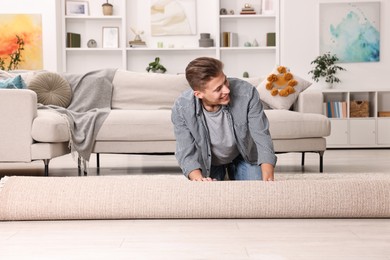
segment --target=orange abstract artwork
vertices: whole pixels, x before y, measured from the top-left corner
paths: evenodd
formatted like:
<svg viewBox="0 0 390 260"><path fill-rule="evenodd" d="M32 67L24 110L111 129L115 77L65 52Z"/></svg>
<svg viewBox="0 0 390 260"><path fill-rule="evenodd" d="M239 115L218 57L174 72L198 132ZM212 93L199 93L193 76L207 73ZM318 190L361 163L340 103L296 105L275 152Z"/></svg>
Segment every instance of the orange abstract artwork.
<svg viewBox="0 0 390 260"><path fill-rule="evenodd" d="M0 66L2 62L2 66L5 70L16 69L30 70L43 69L42 40L42 29L41 14L0 14ZM15 62L18 65L15 67Z"/></svg>

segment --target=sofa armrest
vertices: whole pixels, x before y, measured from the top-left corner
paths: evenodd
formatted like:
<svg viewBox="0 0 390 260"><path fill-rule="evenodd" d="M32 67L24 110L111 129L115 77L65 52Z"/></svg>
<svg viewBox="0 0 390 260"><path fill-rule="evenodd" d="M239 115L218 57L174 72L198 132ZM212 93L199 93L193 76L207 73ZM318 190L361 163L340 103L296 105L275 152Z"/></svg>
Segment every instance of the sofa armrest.
<svg viewBox="0 0 390 260"><path fill-rule="evenodd" d="M323 95L321 91L305 91L300 93L296 102L295 102L293 107L294 111L305 113L311 113L322 114L323 112Z"/></svg>
<svg viewBox="0 0 390 260"><path fill-rule="evenodd" d="M31 161L31 145L33 141L31 135L32 122L37 115L37 97L35 92L25 89L0 89L0 161L5 162L27 162Z"/></svg>

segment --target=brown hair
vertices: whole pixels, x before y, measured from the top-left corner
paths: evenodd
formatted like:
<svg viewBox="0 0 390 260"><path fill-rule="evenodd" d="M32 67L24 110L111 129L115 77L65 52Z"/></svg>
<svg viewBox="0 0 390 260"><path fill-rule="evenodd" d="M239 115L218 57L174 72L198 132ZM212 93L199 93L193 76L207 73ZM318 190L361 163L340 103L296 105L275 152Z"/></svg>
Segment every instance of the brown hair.
<svg viewBox="0 0 390 260"><path fill-rule="evenodd" d="M205 86L211 79L216 77L223 73L223 63L216 59L208 57L199 57L189 63L185 71L187 80L189 84L193 90L199 90Z"/></svg>

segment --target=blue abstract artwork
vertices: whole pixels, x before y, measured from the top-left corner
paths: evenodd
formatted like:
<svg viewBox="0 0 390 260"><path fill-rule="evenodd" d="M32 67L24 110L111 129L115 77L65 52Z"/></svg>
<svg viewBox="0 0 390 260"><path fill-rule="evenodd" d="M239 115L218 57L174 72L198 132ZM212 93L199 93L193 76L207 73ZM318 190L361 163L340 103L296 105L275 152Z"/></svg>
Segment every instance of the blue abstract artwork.
<svg viewBox="0 0 390 260"><path fill-rule="evenodd" d="M332 54L336 54L340 62L348 63L353 62L378 62L380 58L380 2L355 2L351 3L320 3L320 53L323 54L329 52Z"/></svg>

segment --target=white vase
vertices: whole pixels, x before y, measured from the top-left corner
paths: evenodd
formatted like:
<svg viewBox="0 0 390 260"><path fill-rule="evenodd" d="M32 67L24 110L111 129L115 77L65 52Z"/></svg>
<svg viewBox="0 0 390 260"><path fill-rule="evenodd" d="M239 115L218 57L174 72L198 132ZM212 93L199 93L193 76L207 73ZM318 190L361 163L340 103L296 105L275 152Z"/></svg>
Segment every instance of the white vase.
<svg viewBox="0 0 390 260"><path fill-rule="evenodd" d="M326 82L325 79L320 79L320 83L323 88L326 89L332 89L333 87L333 83L329 82Z"/></svg>
<svg viewBox="0 0 390 260"><path fill-rule="evenodd" d="M333 83L329 82L325 82L325 85L327 89L332 89L333 87Z"/></svg>

